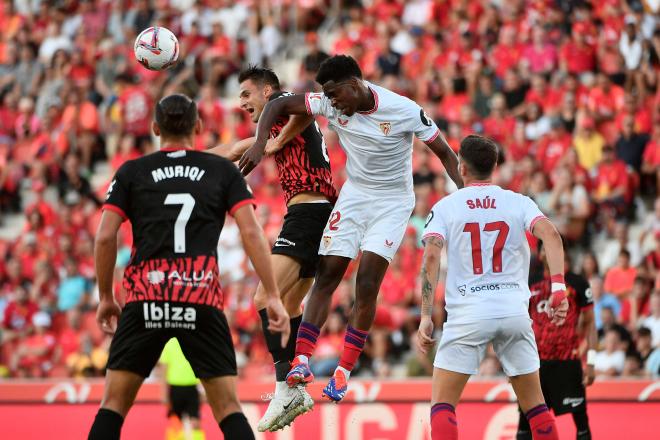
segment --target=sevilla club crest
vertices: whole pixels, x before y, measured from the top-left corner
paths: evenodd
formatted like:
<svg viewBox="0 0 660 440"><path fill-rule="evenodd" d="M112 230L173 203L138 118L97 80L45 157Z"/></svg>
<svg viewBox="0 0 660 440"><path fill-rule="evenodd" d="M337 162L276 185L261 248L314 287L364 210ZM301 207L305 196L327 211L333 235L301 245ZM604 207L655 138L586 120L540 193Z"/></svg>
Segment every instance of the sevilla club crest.
<svg viewBox="0 0 660 440"><path fill-rule="evenodd" d="M391 129L391 123L389 122L383 122L379 124L381 130L386 137L389 133Z"/></svg>

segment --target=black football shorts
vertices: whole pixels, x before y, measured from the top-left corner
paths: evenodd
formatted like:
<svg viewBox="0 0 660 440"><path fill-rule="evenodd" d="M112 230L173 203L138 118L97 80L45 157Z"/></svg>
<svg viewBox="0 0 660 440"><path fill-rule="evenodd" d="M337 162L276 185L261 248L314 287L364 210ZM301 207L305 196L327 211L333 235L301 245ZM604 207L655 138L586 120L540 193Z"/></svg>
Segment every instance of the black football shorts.
<svg viewBox="0 0 660 440"><path fill-rule="evenodd" d="M169 392L171 407L171 413L174 413L180 420L185 416L196 419L200 419L200 398L198 389L195 385L187 386L178 386L170 385Z"/></svg>
<svg viewBox="0 0 660 440"><path fill-rule="evenodd" d="M235 354L229 327L223 311L211 306L174 302L150 301L138 301L127 304L123 309L116 332L111 343L107 368L115 370L127 370L147 378L157 362L167 341L173 337L177 338L184 354L198 378L204 379L237 374Z"/></svg>
<svg viewBox="0 0 660 440"><path fill-rule="evenodd" d="M332 203L301 203L290 206L287 211L281 231L272 249L272 253L286 255L296 259L301 265L299 278L311 278L315 276L319 260L318 251L323 232L333 208Z"/></svg>
<svg viewBox="0 0 660 440"><path fill-rule="evenodd" d="M541 360L540 365L540 378L542 390L547 406L553 409L556 415L584 411L586 410L586 395L585 388L582 382L583 376L582 366L580 360Z"/></svg>

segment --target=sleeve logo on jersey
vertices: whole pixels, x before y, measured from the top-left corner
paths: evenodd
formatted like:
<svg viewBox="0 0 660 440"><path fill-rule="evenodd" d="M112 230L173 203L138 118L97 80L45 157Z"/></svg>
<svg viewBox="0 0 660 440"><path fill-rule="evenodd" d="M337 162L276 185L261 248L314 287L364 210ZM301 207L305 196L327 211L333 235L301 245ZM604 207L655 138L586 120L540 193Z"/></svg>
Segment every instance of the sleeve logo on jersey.
<svg viewBox="0 0 660 440"><path fill-rule="evenodd" d="M434 216L434 212L432 211L430 211L427 217L425 222L425 226L423 227L427 228L432 220L433 220Z"/></svg>
<svg viewBox="0 0 660 440"><path fill-rule="evenodd" d="M426 126L431 127L433 122L432 121L428 116L423 109L420 109L420 118L422 123Z"/></svg>
<svg viewBox="0 0 660 440"><path fill-rule="evenodd" d="M379 124L381 130L384 135L387 136L389 133L391 129L391 123L389 122L383 122Z"/></svg>
<svg viewBox="0 0 660 440"><path fill-rule="evenodd" d="M110 196L115 184L116 184L116 179L113 179L108 188L106 195L105 200L108 200Z"/></svg>

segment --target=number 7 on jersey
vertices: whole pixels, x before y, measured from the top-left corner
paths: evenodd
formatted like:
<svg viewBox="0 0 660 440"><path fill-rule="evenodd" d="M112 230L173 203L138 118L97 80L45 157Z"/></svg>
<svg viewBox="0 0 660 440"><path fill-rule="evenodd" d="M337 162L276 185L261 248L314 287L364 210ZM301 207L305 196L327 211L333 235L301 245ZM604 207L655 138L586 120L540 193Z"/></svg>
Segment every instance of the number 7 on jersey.
<svg viewBox="0 0 660 440"><path fill-rule="evenodd" d="M195 200L191 194L187 193L176 193L172 194L168 194L164 202L165 205L182 205L182 207L175 222L174 231L174 253L185 253L186 249L186 238L185 229L195 205Z"/></svg>

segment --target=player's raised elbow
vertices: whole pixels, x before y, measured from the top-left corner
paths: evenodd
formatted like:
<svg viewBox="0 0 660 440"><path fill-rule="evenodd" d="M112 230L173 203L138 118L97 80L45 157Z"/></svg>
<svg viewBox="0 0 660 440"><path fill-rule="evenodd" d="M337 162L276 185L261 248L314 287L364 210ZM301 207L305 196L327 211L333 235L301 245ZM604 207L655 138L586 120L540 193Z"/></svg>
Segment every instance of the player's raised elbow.
<svg viewBox="0 0 660 440"><path fill-rule="evenodd" d="M553 242L562 245L562 240L561 236L559 232L552 222L549 219L545 218L535 223L532 233L544 243L548 244Z"/></svg>

